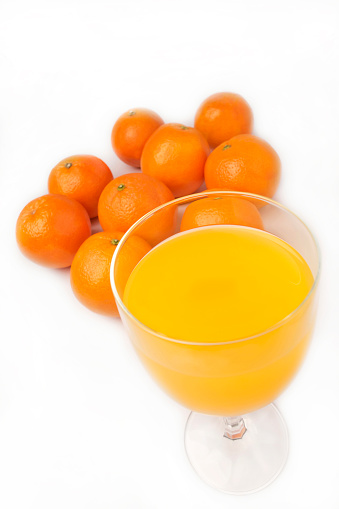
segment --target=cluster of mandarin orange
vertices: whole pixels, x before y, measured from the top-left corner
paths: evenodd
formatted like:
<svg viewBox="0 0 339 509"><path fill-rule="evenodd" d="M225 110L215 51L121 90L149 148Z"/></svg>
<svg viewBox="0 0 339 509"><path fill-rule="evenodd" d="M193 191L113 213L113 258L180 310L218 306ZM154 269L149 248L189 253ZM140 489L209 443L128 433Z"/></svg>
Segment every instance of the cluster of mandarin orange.
<svg viewBox="0 0 339 509"><path fill-rule="evenodd" d="M16 228L17 242L22 252L34 262L53 268L71 267L70 276L72 288L77 298L92 311L114 316L118 314L109 279L110 264L115 248L126 231L142 216L156 207L181 196L196 193L205 181L206 188L248 192L272 197L278 185L280 176L280 161L278 155L268 143L252 134L253 118L251 108L240 95L229 93L218 93L207 98L197 110L193 127L172 123L165 124L156 113L145 109L132 109L120 116L113 127L111 138L113 148L118 157L127 164L142 170L137 173L128 173L115 179L107 165L97 157L86 155L67 157L51 170L48 181L49 193L28 203L19 215ZM193 202L188 206L182 219L181 230L212 224L235 224L262 228L261 217L254 204L240 198L227 198L216 200L206 198ZM134 236L129 239L121 256L120 279L117 284L123 288L134 266L158 242L150 229L143 237ZM91 219L97 216L104 231L91 235Z"/></svg>

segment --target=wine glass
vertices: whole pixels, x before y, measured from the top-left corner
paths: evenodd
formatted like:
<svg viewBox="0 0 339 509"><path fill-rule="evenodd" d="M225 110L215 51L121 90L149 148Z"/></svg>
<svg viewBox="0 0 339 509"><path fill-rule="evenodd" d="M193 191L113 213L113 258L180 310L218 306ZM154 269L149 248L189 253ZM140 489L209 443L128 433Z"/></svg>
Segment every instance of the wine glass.
<svg viewBox="0 0 339 509"><path fill-rule="evenodd" d="M314 325L316 312L320 262L318 247L309 229L298 217L286 208L270 199L248 193L224 191L206 191L201 193L180 198L161 206L145 215L131 227L121 240L115 252L111 266L111 285L123 323L138 355L145 367L159 385L175 400L191 410L185 429L185 446L188 457L197 474L208 484L226 493L238 494L251 493L263 488L272 482L284 467L288 453L288 434L284 420L273 402L287 386L297 372L307 351ZM182 213L190 203L207 197L232 197L250 200L258 207L266 232L290 245L303 257L313 276L313 284L306 297L289 314L261 332L225 341L192 342L170 337L150 328L135 317L124 304L124 285L118 284L120 263L128 246L129 239L136 235L147 239L152 231L153 247L179 233Z"/></svg>

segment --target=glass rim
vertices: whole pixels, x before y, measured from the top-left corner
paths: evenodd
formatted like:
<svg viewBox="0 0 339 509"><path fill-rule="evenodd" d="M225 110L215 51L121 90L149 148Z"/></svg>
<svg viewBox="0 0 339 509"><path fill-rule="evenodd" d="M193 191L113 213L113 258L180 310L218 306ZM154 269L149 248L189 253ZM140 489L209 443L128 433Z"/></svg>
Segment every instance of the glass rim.
<svg viewBox="0 0 339 509"><path fill-rule="evenodd" d="M251 193L227 190L207 190L181 197L176 198L157 207L148 212L132 225L124 234L120 240L114 253L111 261L110 272L110 282L114 297L116 302L135 324L148 333L161 339L173 343L194 346L221 346L240 342L244 342L267 334L279 328L293 318L309 299L314 292L318 285L321 265L321 259L319 246L312 232L300 217L289 209L278 202L267 197ZM258 333L241 338L220 342L196 342L177 339L167 336L147 326L133 315L125 305L120 297L115 284L114 271L115 263L121 249L134 230L156 213L164 208L182 204L197 199L220 194L251 198L270 204L292 215L302 224L309 234L315 246L317 255L317 269L313 284L306 296L298 306L290 313L270 327Z"/></svg>

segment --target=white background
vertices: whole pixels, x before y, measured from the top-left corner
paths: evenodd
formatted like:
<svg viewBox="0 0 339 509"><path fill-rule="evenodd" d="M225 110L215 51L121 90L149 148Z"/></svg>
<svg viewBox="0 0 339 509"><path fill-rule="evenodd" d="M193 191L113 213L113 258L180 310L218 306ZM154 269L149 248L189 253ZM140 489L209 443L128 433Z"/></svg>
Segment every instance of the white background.
<svg viewBox="0 0 339 509"><path fill-rule="evenodd" d="M0 433L0 507L4 509L160 509L185 508L200 509L242 508L337 509L339 505L339 381L338 312L339 206L338 202L339 78L339 4L335 1L157 1L8 1L0 1L0 166L1 252ZM277 403L286 420L290 435L290 455L285 470L271 486L256 495L237 497L224 495L204 485L192 470L184 453L183 430L189 412L161 393L140 364L119 321L96 315L80 305L71 292L68 270L48 270L23 258L15 243L15 221L21 209L29 200L46 193L49 170L64 156L88 152L104 159L116 176L131 170L117 159L110 146L110 132L115 119L128 108L140 106L154 109L167 121L192 123L197 107L205 97L221 90L241 93L253 107L256 134L270 142L282 158L282 180L276 198L297 212L314 231L321 247L323 262L319 315L313 343L300 374Z"/></svg>

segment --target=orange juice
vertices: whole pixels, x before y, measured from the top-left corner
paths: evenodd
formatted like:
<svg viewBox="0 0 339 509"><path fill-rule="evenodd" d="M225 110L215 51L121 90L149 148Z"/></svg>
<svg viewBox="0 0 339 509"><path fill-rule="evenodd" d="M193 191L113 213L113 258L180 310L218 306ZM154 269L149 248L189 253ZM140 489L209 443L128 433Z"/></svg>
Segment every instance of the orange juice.
<svg viewBox="0 0 339 509"><path fill-rule="evenodd" d="M297 370L304 355L313 326L312 299L304 300L315 282L310 269L300 254L284 241L264 231L244 227L228 226L211 226L183 232L159 244L142 259L133 271L126 285L123 300L128 310L138 321L127 318L127 326L141 359L160 385L173 397L191 409L207 413L234 415L251 411L271 402L285 387Z"/></svg>

